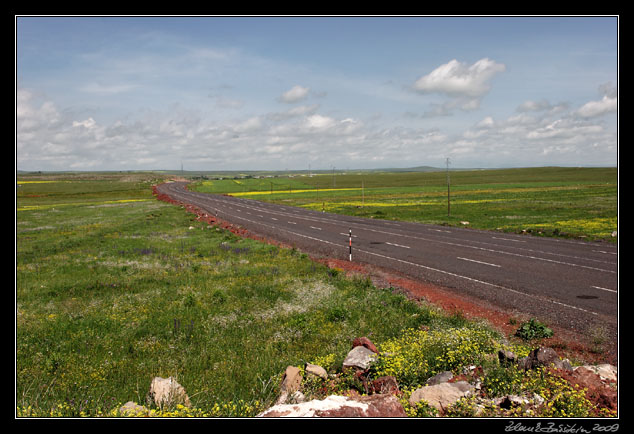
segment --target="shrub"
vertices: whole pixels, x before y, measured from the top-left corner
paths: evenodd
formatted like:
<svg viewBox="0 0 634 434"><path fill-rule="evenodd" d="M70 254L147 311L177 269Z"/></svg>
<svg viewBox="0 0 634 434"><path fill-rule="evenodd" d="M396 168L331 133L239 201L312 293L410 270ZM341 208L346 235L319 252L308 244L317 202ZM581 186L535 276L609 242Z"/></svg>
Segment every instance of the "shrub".
<svg viewBox="0 0 634 434"><path fill-rule="evenodd" d="M539 322L532 317L528 322L523 323L516 331L515 335L525 340L529 340L545 338L549 338L553 336L553 331L544 324Z"/></svg>

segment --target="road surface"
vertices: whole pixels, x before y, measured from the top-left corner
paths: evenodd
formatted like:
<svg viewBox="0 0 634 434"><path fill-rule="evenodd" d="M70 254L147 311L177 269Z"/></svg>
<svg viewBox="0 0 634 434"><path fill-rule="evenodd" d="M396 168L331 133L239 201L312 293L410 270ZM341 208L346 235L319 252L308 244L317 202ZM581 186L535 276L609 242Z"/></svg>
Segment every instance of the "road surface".
<svg viewBox="0 0 634 434"><path fill-rule="evenodd" d="M618 247L612 244L588 242L414 223L361 218L327 213L227 196L191 192L185 189L186 183L173 182L159 185L158 191L178 201L191 204L221 219L238 225L254 233L292 245L305 252L337 259L349 259L351 233L352 237L352 261L394 270L413 279L434 284L461 294L480 299L505 310L521 312L572 330L585 331L602 325L616 333L618 310Z"/></svg>

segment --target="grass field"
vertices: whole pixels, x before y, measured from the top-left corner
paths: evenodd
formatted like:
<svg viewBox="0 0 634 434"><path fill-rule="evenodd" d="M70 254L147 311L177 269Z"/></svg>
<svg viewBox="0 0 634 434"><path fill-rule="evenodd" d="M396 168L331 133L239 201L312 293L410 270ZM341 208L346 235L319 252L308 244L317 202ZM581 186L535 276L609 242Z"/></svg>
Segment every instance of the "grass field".
<svg viewBox="0 0 634 434"><path fill-rule="evenodd" d="M197 182L191 189L204 192L221 193L348 215L376 218L458 226L467 221L472 228L517 232L524 231L539 235L581 237L614 241L613 232L617 231L618 201L618 172L616 168L569 168L547 167L543 168L450 171L449 207L446 172L374 173L319 175L311 177L206 180Z"/></svg>
<svg viewBox="0 0 634 434"><path fill-rule="evenodd" d="M288 365L303 366L305 362L318 363L335 373L349 350L352 338L366 336L390 353L379 365L375 374L396 375L404 390L410 390L435 373L449 369L459 371L463 363L484 363L485 356L502 347L500 335L483 324L471 322L458 314L444 315L434 308L413 302L389 288L375 288L367 279L348 279L340 272L318 264L299 252L240 238L227 231L201 223L180 207L154 200L150 186L159 180L157 175L147 174L97 176L22 176L18 178L16 221L16 413L17 417L80 417L113 416L124 402L131 401L152 407L155 415L249 417L270 406L277 396L282 373ZM145 401L153 377L174 376L189 394L193 408L158 409ZM566 415L595 408L582 399L575 390L564 389ZM518 385L491 379L488 385L491 394L520 390ZM352 377L342 380L331 394L359 386ZM529 387L551 387L543 377L522 379ZM512 347L518 355L526 354L529 348L518 343ZM496 367L496 375L503 379L510 376ZM327 385L313 383L317 392ZM418 410L406 408L413 415Z"/></svg>
<svg viewBox="0 0 634 434"><path fill-rule="evenodd" d="M433 321L431 312L388 290L374 289L367 281L346 279L298 253L237 237L230 233L198 222L179 207L152 200L149 179L121 180L81 180L72 178L50 182L21 182L17 195L16 257L17 405L21 415L93 416L106 414L129 400L143 403L153 376L174 376L185 387L197 409L216 416L251 416L275 399L280 375L289 364L299 365L332 354L341 363L354 337L369 336L378 341L396 336L400 330Z"/></svg>

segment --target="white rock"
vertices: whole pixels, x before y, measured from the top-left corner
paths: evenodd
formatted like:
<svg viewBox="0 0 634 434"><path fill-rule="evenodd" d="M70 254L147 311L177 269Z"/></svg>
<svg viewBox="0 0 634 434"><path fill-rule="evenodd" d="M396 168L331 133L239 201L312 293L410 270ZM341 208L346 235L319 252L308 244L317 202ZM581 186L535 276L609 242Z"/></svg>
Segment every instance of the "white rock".
<svg viewBox="0 0 634 434"><path fill-rule="evenodd" d="M183 387L172 377L165 378L159 377L155 377L152 381L149 393L156 405L160 407L178 404L182 404L188 407L192 406L191 405L190 401Z"/></svg>
<svg viewBox="0 0 634 434"><path fill-rule="evenodd" d="M446 410L449 406L457 401L461 398L467 396L473 392L475 388L466 381L458 381L454 383L449 383L445 382L435 385L422 387L414 391L411 395L409 401L412 406L422 400L441 411Z"/></svg>
<svg viewBox="0 0 634 434"><path fill-rule="evenodd" d="M319 377L323 379L328 379L328 375L326 370L322 367L318 365L307 363L305 369L306 374L311 374Z"/></svg>
<svg viewBox="0 0 634 434"><path fill-rule="evenodd" d="M356 406L365 411L369 407L365 404L355 402L343 396L333 395L323 400L314 400L307 402L296 404L279 404L272 407L257 415L257 417L265 417L273 414L277 417L314 417L316 412L321 411L335 410L343 406Z"/></svg>
<svg viewBox="0 0 634 434"><path fill-rule="evenodd" d="M372 351L362 346L357 346L352 349L348 354L345 359L343 363L343 368L353 368L368 369L371 365L378 357L378 355Z"/></svg>
<svg viewBox="0 0 634 434"><path fill-rule="evenodd" d="M148 412L147 408L136 403L132 401L127 401L124 405L120 407L119 412L122 416L131 417L146 416Z"/></svg>
<svg viewBox="0 0 634 434"><path fill-rule="evenodd" d="M583 367L588 369L596 373L601 379L606 380L610 380L617 381L617 368L610 364L602 364L600 365L584 365ZM577 369L578 367L574 368Z"/></svg>

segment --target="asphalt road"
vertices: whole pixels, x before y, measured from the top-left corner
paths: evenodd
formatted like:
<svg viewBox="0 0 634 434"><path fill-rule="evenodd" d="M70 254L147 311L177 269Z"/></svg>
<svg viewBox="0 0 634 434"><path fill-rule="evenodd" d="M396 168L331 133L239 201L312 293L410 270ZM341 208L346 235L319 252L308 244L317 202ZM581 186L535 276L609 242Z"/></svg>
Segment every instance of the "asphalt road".
<svg viewBox="0 0 634 434"><path fill-rule="evenodd" d="M451 290L457 294L478 298L506 310L521 312L569 329L583 331L602 325L616 332L618 321L618 250L617 245L502 233L489 231L363 218L333 214L227 196L190 192L185 189L186 183L173 182L159 186L158 190L176 200L194 205L217 217L240 226L254 233L293 245L304 252L340 259L349 259L350 232L352 236L352 261L375 265L396 271L417 280L434 284Z"/></svg>

